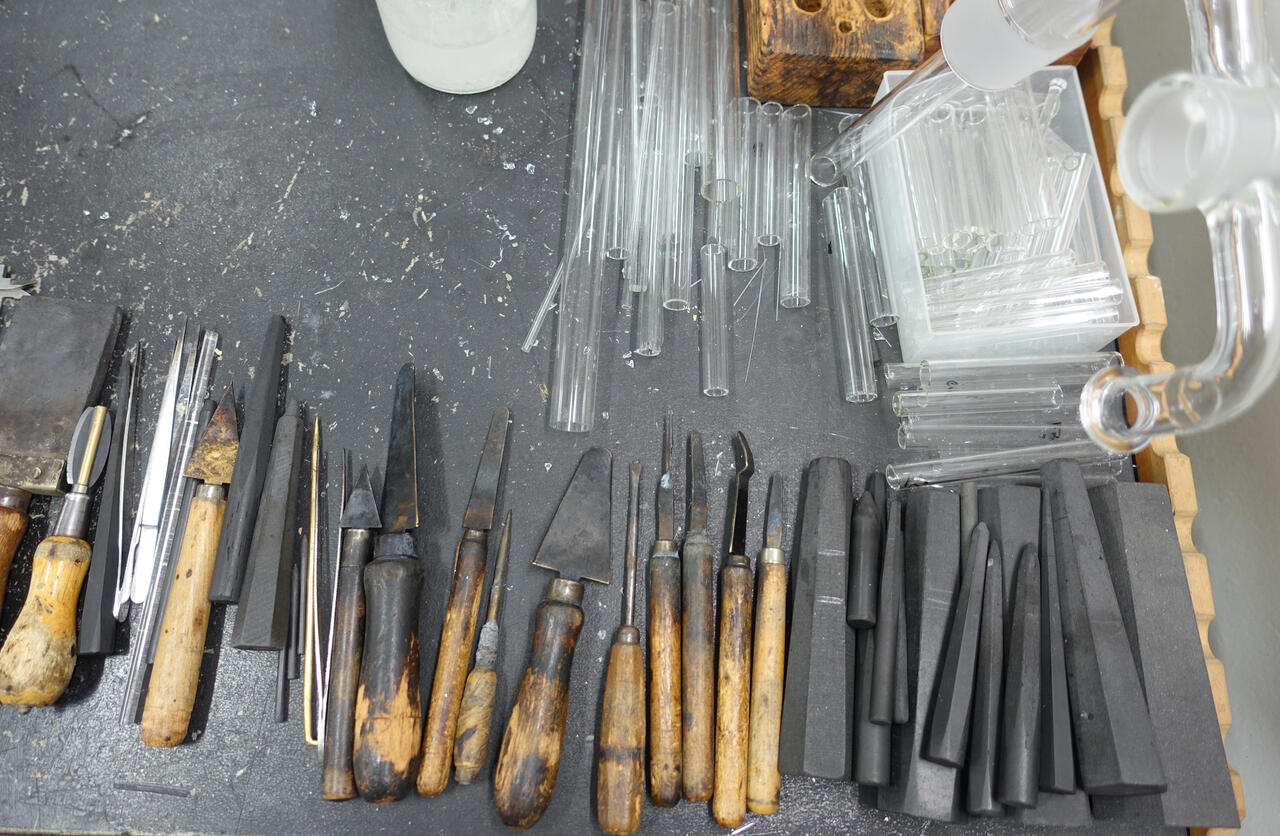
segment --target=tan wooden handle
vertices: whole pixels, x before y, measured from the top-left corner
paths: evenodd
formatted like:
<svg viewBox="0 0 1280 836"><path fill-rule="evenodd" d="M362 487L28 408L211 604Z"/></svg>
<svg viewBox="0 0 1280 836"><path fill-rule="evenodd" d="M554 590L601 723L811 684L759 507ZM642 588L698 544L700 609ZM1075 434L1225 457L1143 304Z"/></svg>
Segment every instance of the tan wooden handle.
<svg viewBox="0 0 1280 836"><path fill-rule="evenodd" d="M226 504L223 498L197 494L192 498L159 636L142 718L141 735L144 744L154 747L175 747L186 738L197 689L210 609L208 597Z"/></svg>
<svg viewBox="0 0 1280 836"><path fill-rule="evenodd" d="M683 560L682 661L682 780L684 797L691 801L708 801L712 796L715 766L715 622L714 575L712 569L712 546L709 540L694 543L690 537L685 542Z"/></svg>
<svg viewBox="0 0 1280 836"><path fill-rule="evenodd" d="M454 777L457 783L464 785L471 783L478 775L486 760L496 690L497 676L495 670L484 668L476 668L467 676L459 714L453 757Z"/></svg>
<svg viewBox="0 0 1280 836"><path fill-rule="evenodd" d="M0 703L19 706L48 706L59 698L69 683L76 660L76 622L78 597L88 568L91 552L89 544L76 538L53 535L41 542L33 557L31 583L22 608L0 652Z"/></svg>
<svg viewBox="0 0 1280 836"><path fill-rule="evenodd" d="M718 661L714 792L712 798L712 815L719 825L732 829L741 826L746 814L746 772L747 768L752 636L752 571L743 565L726 565L721 569L720 634Z"/></svg>
<svg viewBox="0 0 1280 836"><path fill-rule="evenodd" d="M0 505L0 610L2 610L4 594L7 587L7 578L13 558L26 530L28 516L22 511L6 506Z"/></svg>
<svg viewBox="0 0 1280 836"><path fill-rule="evenodd" d="M424 796L438 796L447 786L459 713L476 626L485 572L487 538L484 532L468 532L459 543L455 558L452 585L442 630L427 717L423 733L420 767L417 778L417 791Z"/></svg>
<svg viewBox="0 0 1280 836"><path fill-rule="evenodd" d="M671 807L679 801L682 789L682 714L681 669L682 661L680 568L678 558L654 555L649 564L649 606L648 621L650 662L649 719L649 793L654 802L660 806Z"/></svg>
<svg viewBox="0 0 1280 836"><path fill-rule="evenodd" d="M786 615L786 590L787 570L785 564L760 564L755 609L748 764L747 807L753 813L767 815L776 812L779 806L780 778L778 755L784 676Z"/></svg>
<svg viewBox="0 0 1280 836"><path fill-rule="evenodd" d="M620 628L610 651L601 716L597 786L597 812L599 825L605 836L630 836L639 828L644 790L645 693L644 688L644 660L639 631L633 626L625 625Z"/></svg>

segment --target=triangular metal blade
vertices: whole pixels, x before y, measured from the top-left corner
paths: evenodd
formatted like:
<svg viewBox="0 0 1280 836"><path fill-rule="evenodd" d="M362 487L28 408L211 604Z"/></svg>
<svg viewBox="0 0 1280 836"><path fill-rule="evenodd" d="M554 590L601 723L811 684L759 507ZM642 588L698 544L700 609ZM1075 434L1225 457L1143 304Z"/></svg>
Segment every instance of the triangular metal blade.
<svg viewBox="0 0 1280 836"><path fill-rule="evenodd" d="M469 502L464 514L463 527L472 530L488 530L492 528L495 511L497 490L502 473L508 425L510 421L510 410L504 406L494 409L489 430L477 470Z"/></svg>
<svg viewBox="0 0 1280 836"><path fill-rule="evenodd" d="M534 565L558 571L562 577L574 580L586 579L608 584L611 579L611 561L610 546L612 453L606 448L593 446L583 454L533 561Z"/></svg>
<svg viewBox="0 0 1280 836"><path fill-rule="evenodd" d="M229 385L224 395L206 426L199 442L192 453L184 474L188 477L198 479L210 484L228 484L232 478L239 445L239 435L233 386Z"/></svg>
<svg viewBox="0 0 1280 836"><path fill-rule="evenodd" d="M361 470L352 487L350 495L347 497L339 523L340 527L345 528L376 529L381 525L375 498L371 485L369 471L366 464Z"/></svg>

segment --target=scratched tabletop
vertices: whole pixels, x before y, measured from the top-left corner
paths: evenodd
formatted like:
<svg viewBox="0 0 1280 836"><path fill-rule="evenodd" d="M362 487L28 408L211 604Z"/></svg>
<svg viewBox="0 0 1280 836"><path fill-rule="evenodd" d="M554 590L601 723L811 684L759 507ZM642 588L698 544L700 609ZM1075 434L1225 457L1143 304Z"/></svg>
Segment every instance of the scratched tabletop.
<svg viewBox="0 0 1280 836"><path fill-rule="evenodd" d="M214 392L234 381L243 396L269 314L284 313L292 330L287 392L324 423L327 520L336 520L341 449L375 465L384 457L393 377L402 362L416 363L421 519L416 542L425 568L422 683L430 684L453 549L492 407L506 404L514 414L507 479L498 506L515 514L495 717L503 723L528 655L532 614L550 575L529 564L582 449L600 443L614 451L614 578L621 578L626 463L637 457L646 465L642 527L647 551L663 412L673 409L679 434L697 428L707 438L713 536L720 539L733 469L732 431L747 433L761 474L783 472L792 509L806 461L822 454L850 458L858 480L891 458L892 420L882 403L851 407L837 397L825 273L815 269L815 303L799 311L777 311L769 269L734 276L735 391L716 401L698 394L697 325L691 314L667 314L665 350L654 360L630 355L630 323L607 294L596 429L588 435L555 434L545 427L551 329L528 355L518 347L559 257L571 136L579 5L543 0L533 53L521 74L496 91L469 97L438 94L416 83L395 63L371 0L264 0L252 3L134 0L94 3L0 2L0 257L16 279L39 283L39 293L119 304L129 316L125 346L146 343L138 442L128 462L135 496L160 398L165 359L185 320L221 335ZM171 751L145 748L135 726L118 724L128 656L80 660L67 694L51 709L0 710L0 830L242 833L502 833L486 781L388 805L322 801L317 753L302 742L300 685L293 683L288 724L273 722L275 656L230 648L230 614L220 605L213 609L210 646L191 741ZM554 799L535 831L584 834L594 829L594 744L605 654L620 617L621 583L587 586L586 622L573 670L564 758ZM1000 821L949 827L863 808L850 783L787 777L779 814L755 822L754 833L1014 832ZM0 634L8 631L26 593L31 553L58 505L39 498L7 589ZM704 803L661 809L645 802L645 832L717 831ZM749 551L759 549L765 478L753 481ZM683 516L684 462L676 472ZM326 526L329 561L336 526Z"/></svg>

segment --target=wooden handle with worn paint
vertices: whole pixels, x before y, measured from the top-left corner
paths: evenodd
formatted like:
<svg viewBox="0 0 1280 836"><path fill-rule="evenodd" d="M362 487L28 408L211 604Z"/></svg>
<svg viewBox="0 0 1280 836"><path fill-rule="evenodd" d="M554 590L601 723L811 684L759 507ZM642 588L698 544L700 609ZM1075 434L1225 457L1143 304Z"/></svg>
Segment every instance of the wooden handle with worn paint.
<svg viewBox="0 0 1280 836"><path fill-rule="evenodd" d="M624 624L617 632L610 650L601 715L597 785L597 817L602 832L608 836L630 836L639 828L644 791L644 750L645 728L644 658L638 628Z"/></svg>
<svg viewBox="0 0 1280 836"><path fill-rule="evenodd" d="M466 678L458 720L453 757L454 777L458 784L466 785L475 780L483 766L486 758L492 722L492 715L496 692L497 674L493 669L476 667Z"/></svg>
<svg viewBox="0 0 1280 836"><path fill-rule="evenodd" d="M343 800L355 797L357 793L353 769L353 752L355 706L361 665L365 612L363 573L372 539L370 531L363 529L348 529L342 533L343 541L337 578L336 605L333 622L331 667L328 688L322 773L322 797L327 800Z"/></svg>
<svg viewBox="0 0 1280 836"><path fill-rule="evenodd" d="M417 790L423 796L436 796L443 792L448 783L459 714L476 628L484 578L487 552L487 532L467 530L457 547L450 593L443 624L432 688L422 743L421 763L417 779Z"/></svg>
<svg viewBox="0 0 1280 836"><path fill-rule="evenodd" d="M747 807L753 813L767 815L776 812L779 806L780 779L779 756L780 727L783 689L786 630L786 591L787 569L785 564L760 562L758 574L758 587L755 605L755 624L751 686L747 797Z"/></svg>
<svg viewBox="0 0 1280 836"><path fill-rule="evenodd" d="M494 800L501 820L509 827L526 829L536 823L549 803L554 789L562 754L572 660L583 622L581 603L584 588L580 582L559 578L551 581L546 598L537 606L530 664L523 675L502 742L494 774Z"/></svg>
<svg viewBox="0 0 1280 836"><path fill-rule="evenodd" d="M226 504L220 486L199 485L191 501L159 635L141 723L141 737L145 745L155 747L176 747L186 738L197 689L211 605L208 598Z"/></svg>
<svg viewBox="0 0 1280 836"><path fill-rule="evenodd" d="M718 663L714 792L712 798L712 812L714 820L723 827L734 829L742 825L746 811L746 782L751 676L753 574L748 565L730 563L722 567L720 577L720 637Z"/></svg>
<svg viewBox="0 0 1280 836"><path fill-rule="evenodd" d="M30 586L22 608L0 651L0 703L19 706L47 706L59 698L69 683L76 660L76 630L77 602L92 554L88 543L76 538L53 535L41 542L34 553Z"/></svg>
<svg viewBox="0 0 1280 836"><path fill-rule="evenodd" d="M0 503L0 610L2 610L4 594L7 587L7 578L13 558L20 544L26 529L28 517L24 510L8 506Z"/></svg>
<svg viewBox="0 0 1280 836"><path fill-rule="evenodd" d="M365 637L356 702L353 767L358 794L370 802L381 803L402 799L413 788L421 739L422 721L419 682L419 661L418 616L423 569L415 557L392 554L374 559L363 571L366 606Z"/></svg>
<svg viewBox="0 0 1280 836"><path fill-rule="evenodd" d="M704 537L698 542L687 539L684 546L683 565L682 707L683 711L682 746L682 777L684 797L691 801L706 801L712 797L715 769L715 608L711 542Z"/></svg>
<svg viewBox="0 0 1280 836"><path fill-rule="evenodd" d="M681 584L679 559L674 555L654 555L650 559L648 584L649 606L648 619L650 670L649 709L649 793L654 802L660 806L671 807L679 801L682 789L681 628Z"/></svg>

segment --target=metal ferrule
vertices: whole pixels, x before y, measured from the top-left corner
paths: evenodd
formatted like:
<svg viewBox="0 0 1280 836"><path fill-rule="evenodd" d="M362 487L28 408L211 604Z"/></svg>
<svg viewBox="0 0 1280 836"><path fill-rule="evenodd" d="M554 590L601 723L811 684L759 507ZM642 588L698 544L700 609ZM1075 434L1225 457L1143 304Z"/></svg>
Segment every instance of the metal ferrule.
<svg viewBox="0 0 1280 836"><path fill-rule="evenodd" d="M618 644L633 645L639 645L641 640L641 635L639 629L633 625L627 624L623 624L615 633L614 642Z"/></svg>
<svg viewBox="0 0 1280 836"><path fill-rule="evenodd" d="M678 542L674 540L656 539L652 547L651 558L663 558L665 557L678 558L679 554L678 549Z"/></svg>
<svg viewBox="0 0 1280 836"><path fill-rule="evenodd" d="M195 496L206 499L220 499L224 494L224 488L221 484L203 483L199 483L195 490Z"/></svg>
<svg viewBox="0 0 1280 836"><path fill-rule="evenodd" d="M0 507L7 507L21 512L25 512L29 504L32 495L27 491L13 487L6 487L0 486Z"/></svg>
<svg viewBox="0 0 1280 836"><path fill-rule="evenodd" d="M580 606L584 595L584 585L579 581L558 577L551 580L547 587L546 599Z"/></svg>
<svg viewBox="0 0 1280 836"><path fill-rule="evenodd" d="M53 535L83 539L87 531L90 506L90 498L88 494L81 491L77 488L64 496L61 510L53 531Z"/></svg>
<svg viewBox="0 0 1280 836"><path fill-rule="evenodd" d="M760 564L775 565L785 565L786 557L784 550L778 548L766 547L761 549L758 561Z"/></svg>

